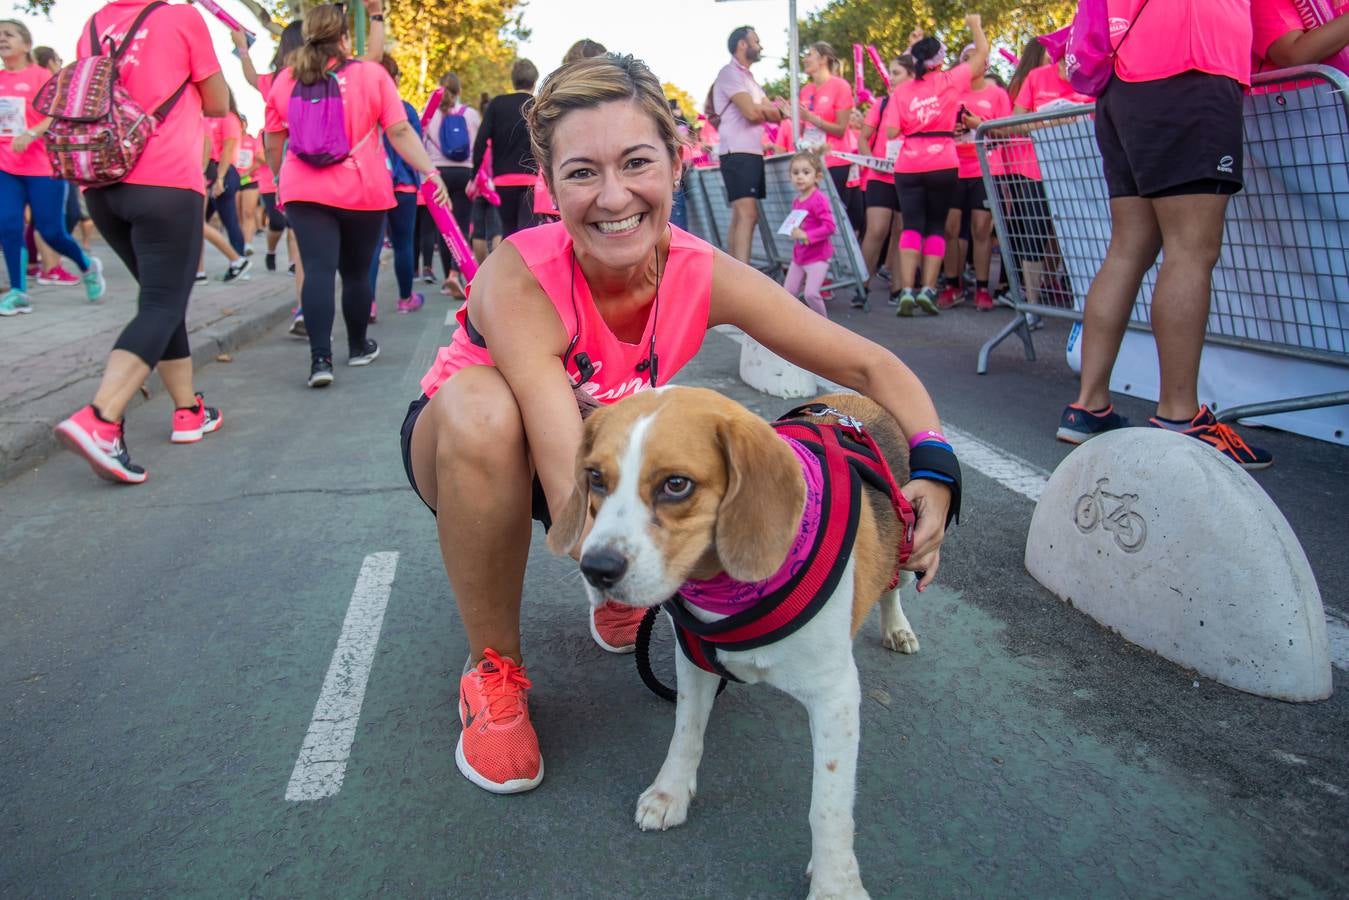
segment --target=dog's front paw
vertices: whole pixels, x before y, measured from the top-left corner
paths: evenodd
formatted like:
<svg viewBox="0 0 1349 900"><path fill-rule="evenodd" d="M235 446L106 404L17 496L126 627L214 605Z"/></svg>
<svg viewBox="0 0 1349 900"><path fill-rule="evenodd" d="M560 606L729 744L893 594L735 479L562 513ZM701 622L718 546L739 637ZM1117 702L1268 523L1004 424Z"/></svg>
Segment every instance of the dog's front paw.
<svg viewBox="0 0 1349 900"><path fill-rule="evenodd" d="M902 653L911 654L919 652L920 646L916 635L910 628L900 627L886 632L883 636L883 645L888 649Z"/></svg>
<svg viewBox="0 0 1349 900"><path fill-rule="evenodd" d="M869 895L859 879L855 877L834 883L822 883L824 879L812 878L810 889L807 900L869 900Z"/></svg>
<svg viewBox="0 0 1349 900"><path fill-rule="evenodd" d="M690 789L672 789L657 783L652 785L640 796L635 818L637 824L642 831L659 830L666 830L684 823L687 819L689 805L693 795Z"/></svg>

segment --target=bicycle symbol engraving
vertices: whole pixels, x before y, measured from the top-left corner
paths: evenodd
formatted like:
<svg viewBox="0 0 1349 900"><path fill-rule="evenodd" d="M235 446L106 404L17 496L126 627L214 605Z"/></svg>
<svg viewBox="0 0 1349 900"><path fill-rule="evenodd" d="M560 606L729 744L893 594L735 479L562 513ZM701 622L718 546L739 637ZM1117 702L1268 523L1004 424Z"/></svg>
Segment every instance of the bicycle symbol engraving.
<svg viewBox="0 0 1349 900"><path fill-rule="evenodd" d="M1120 549L1128 553L1138 552L1146 542L1147 532L1146 522L1141 515L1133 510L1133 506L1138 500L1138 494L1113 494L1103 489L1110 479L1099 478L1094 492L1080 496L1074 505L1073 520L1076 527L1084 534L1091 533L1100 525L1104 531L1112 533L1115 542ZM1112 501L1117 504L1107 515L1105 501Z"/></svg>

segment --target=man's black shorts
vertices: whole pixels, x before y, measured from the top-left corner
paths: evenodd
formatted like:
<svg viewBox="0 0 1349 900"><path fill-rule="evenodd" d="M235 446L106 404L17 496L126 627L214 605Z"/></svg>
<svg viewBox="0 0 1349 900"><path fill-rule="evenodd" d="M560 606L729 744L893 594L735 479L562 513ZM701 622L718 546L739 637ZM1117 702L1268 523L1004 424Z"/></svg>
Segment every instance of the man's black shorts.
<svg viewBox="0 0 1349 900"><path fill-rule="evenodd" d="M869 209L875 207L887 208L897 212L899 208L898 196L892 183L875 180L869 180L866 185L865 192L865 207Z"/></svg>
<svg viewBox="0 0 1349 900"><path fill-rule="evenodd" d="M720 156L720 166L728 203L748 197L763 199L766 195L766 184L763 155L748 153L728 153Z"/></svg>
<svg viewBox="0 0 1349 900"><path fill-rule="evenodd" d="M1231 78L1191 70L1162 80L1132 83L1114 76L1096 106L1096 135L1110 197L1155 197L1203 193L1232 194L1242 188L1243 154L1243 88Z"/></svg>

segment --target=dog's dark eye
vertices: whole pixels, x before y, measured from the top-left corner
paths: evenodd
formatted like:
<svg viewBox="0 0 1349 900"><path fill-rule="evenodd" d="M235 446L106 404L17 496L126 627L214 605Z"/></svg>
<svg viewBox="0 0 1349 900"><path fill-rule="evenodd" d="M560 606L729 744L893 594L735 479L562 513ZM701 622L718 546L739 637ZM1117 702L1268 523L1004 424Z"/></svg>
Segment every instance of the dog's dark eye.
<svg viewBox="0 0 1349 900"><path fill-rule="evenodd" d="M586 469L588 485L591 490L599 493L603 493L605 489L605 485L603 473L600 470L593 468Z"/></svg>
<svg viewBox="0 0 1349 900"><path fill-rule="evenodd" d="M661 491L661 499L680 500L687 498L692 492L694 488L694 482L689 478L682 476L669 476L663 484Z"/></svg>

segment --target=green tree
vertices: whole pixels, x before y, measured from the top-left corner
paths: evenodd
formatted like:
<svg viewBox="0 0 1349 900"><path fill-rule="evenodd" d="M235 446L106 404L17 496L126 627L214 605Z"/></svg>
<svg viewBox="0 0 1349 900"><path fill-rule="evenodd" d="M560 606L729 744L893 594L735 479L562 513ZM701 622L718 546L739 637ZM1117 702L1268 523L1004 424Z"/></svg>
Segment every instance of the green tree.
<svg viewBox="0 0 1349 900"><path fill-rule="evenodd" d="M421 3L393 4L386 16L392 40L390 50L402 70L402 94L417 106L424 101L445 73L453 72L459 77L464 93L464 100L475 106L479 94L484 92L494 95L510 91L510 69L517 56L518 41L529 35L521 23L517 0L425 0Z"/></svg>

